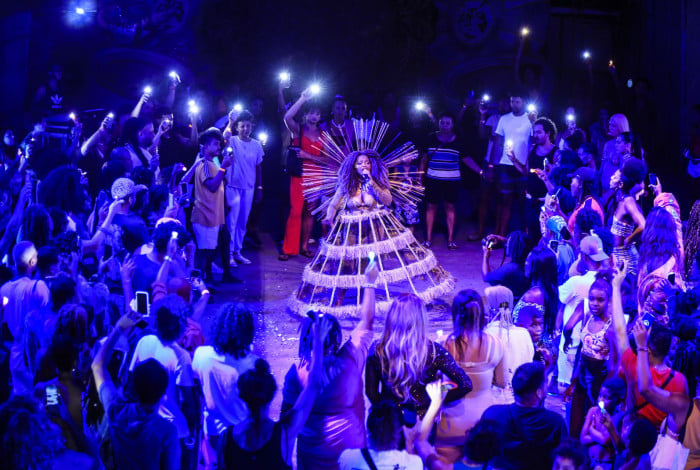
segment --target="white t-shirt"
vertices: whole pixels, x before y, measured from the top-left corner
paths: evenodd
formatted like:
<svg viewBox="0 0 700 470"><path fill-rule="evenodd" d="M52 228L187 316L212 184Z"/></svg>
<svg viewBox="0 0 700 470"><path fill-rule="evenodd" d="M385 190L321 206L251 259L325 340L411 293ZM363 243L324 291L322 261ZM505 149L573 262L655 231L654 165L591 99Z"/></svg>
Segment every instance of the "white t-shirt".
<svg viewBox="0 0 700 470"><path fill-rule="evenodd" d="M200 380L204 397L204 428L207 436L220 435L228 426L237 425L247 417L248 412L246 404L239 398L237 385L239 377L246 371L254 368L255 362L258 357L249 353L245 358L237 359L231 356L216 353L212 346L200 346L195 351L192 363L193 374Z"/></svg>
<svg viewBox="0 0 700 470"><path fill-rule="evenodd" d="M227 182L227 186L239 189L254 189L256 180L256 166L262 163L264 152L262 146L258 140L252 139L247 142L243 141L236 135L229 138L229 145L233 150L233 163L230 171L226 174Z"/></svg>
<svg viewBox="0 0 700 470"><path fill-rule="evenodd" d="M514 153L517 160L524 165L527 163L529 139L532 134L532 126L527 113L525 113L520 116L515 116L512 112L502 116L499 120L496 129L494 133L504 138L503 147L503 153L498 164L507 165L513 165L506 153L507 142L512 141Z"/></svg>
<svg viewBox="0 0 700 470"><path fill-rule="evenodd" d="M484 329L485 332L500 340L503 345L502 371L504 375L503 379L505 386L497 400L504 404L509 404L514 402L514 397L512 383L513 376L518 367L522 364L532 362L534 357L534 345L528 330L522 327L512 325L507 328L501 326L500 321L492 321Z"/></svg>
<svg viewBox="0 0 700 470"><path fill-rule="evenodd" d="M369 450L370 455L378 470L423 470L422 460L419 456L410 454L405 451L396 450L382 451ZM361 453L361 449L347 449L341 453L338 462L341 470L368 470L370 469Z"/></svg>
<svg viewBox="0 0 700 470"><path fill-rule="evenodd" d="M159 415L176 425L179 439L190 435L186 420L179 404L177 386L184 387L190 387L194 385L192 374L192 368L190 356L183 349L184 353L179 355L170 345L163 345L157 335L146 335L139 340L134 352L129 370L133 372L136 365L150 358L157 360L167 371L169 378L168 386L159 406Z"/></svg>

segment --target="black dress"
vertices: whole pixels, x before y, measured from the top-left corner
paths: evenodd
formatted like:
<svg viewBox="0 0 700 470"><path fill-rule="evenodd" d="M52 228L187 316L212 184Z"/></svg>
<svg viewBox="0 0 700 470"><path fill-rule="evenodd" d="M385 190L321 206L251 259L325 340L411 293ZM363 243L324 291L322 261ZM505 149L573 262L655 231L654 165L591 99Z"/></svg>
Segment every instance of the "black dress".
<svg viewBox="0 0 700 470"><path fill-rule="evenodd" d="M292 468L287 463L281 452L282 425L278 422L273 425L272 434L268 442L258 449L254 451L246 450L240 447L233 437L233 426L229 426L224 432L219 453L219 468L229 470L239 469L282 470L286 470Z"/></svg>
<svg viewBox="0 0 700 470"><path fill-rule="evenodd" d="M365 373L366 377L366 395L373 404L386 399L394 401L404 410L404 418L406 418L406 412L414 412L423 417L430 404L430 398L427 393L425 386L438 378L438 371L442 373L443 379L448 379L457 385L447 392L444 402L449 403L459 399L472 390L472 383L465 371L458 365L448 351L437 343L431 342L429 359L418 382L411 387L409 400L404 402L392 392L391 386L387 382L387 378L383 375L380 361L376 353L377 342L370 347L370 355L367 360Z"/></svg>

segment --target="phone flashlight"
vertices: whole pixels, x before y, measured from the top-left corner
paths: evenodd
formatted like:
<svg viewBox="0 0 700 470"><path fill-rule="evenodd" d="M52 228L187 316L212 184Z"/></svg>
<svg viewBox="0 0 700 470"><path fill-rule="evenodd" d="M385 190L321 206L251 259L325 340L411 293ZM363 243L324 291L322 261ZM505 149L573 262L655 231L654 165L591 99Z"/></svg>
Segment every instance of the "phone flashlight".
<svg viewBox="0 0 700 470"><path fill-rule="evenodd" d="M144 94L150 95L152 92L152 87L150 86L146 86L143 91Z"/></svg>
<svg viewBox="0 0 700 470"><path fill-rule="evenodd" d="M8 305L9 301L9 298L7 296L3 296L2 302L2 306L4 307Z"/></svg>
<svg viewBox="0 0 700 470"><path fill-rule="evenodd" d="M177 240L179 235L177 231L172 231L171 234L171 239L173 239Z"/></svg>
<svg viewBox="0 0 700 470"><path fill-rule="evenodd" d="M527 36L530 32L529 28L525 27L523 27L520 32L523 37Z"/></svg>
<svg viewBox="0 0 700 470"><path fill-rule="evenodd" d="M535 104L531 103L527 105L527 111L530 113L535 113L537 110L537 108Z"/></svg>
<svg viewBox="0 0 700 470"><path fill-rule="evenodd" d="M69 113L69 118L74 121L76 121L77 118L75 113L74 112L70 112L72 113Z"/></svg>
<svg viewBox="0 0 700 470"><path fill-rule="evenodd" d="M582 54L582 58L585 60L589 60L591 58L591 54L588 50L584 50Z"/></svg>
<svg viewBox="0 0 700 470"><path fill-rule="evenodd" d="M241 103L235 103L233 107L233 110L239 112L241 112L243 109L243 107Z"/></svg>
<svg viewBox="0 0 700 470"><path fill-rule="evenodd" d="M114 113L111 112L107 114L107 117L111 119L114 119Z"/></svg>
<svg viewBox="0 0 700 470"><path fill-rule="evenodd" d="M370 262L370 263L374 261L376 257L376 253L372 251L371 250L368 254L368 258Z"/></svg>
<svg viewBox="0 0 700 470"><path fill-rule="evenodd" d="M268 134L264 132L260 132L258 135L258 140L262 143L260 144L265 145L267 142L268 138Z"/></svg>
<svg viewBox="0 0 700 470"><path fill-rule="evenodd" d="M601 412L604 414L606 413L605 404L603 400L601 400L598 402L598 406Z"/></svg>
<svg viewBox="0 0 700 470"><path fill-rule="evenodd" d="M284 71L280 73L279 76L280 81L285 81L283 82L289 81L291 77L289 72Z"/></svg>
<svg viewBox="0 0 700 470"><path fill-rule="evenodd" d="M316 95L320 93L321 89L320 85L316 83L314 83L310 85L309 90L313 95Z"/></svg>
<svg viewBox="0 0 700 470"><path fill-rule="evenodd" d="M510 148L514 147L513 146L513 141L510 139L509 138L506 142L506 146Z"/></svg>
<svg viewBox="0 0 700 470"><path fill-rule="evenodd" d="M485 94L487 93L483 94L482 99L483 102L488 102L490 101L490 97L489 94Z"/></svg>
<svg viewBox="0 0 700 470"><path fill-rule="evenodd" d="M573 114L567 114L566 117L566 121L569 122L574 122L575 120L575 115Z"/></svg>
<svg viewBox="0 0 700 470"><path fill-rule="evenodd" d="M415 109L421 111L425 110L426 108L426 104L422 101L417 101L415 104Z"/></svg>
<svg viewBox="0 0 700 470"><path fill-rule="evenodd" d="M611 67L615 66L614 65L614 64L613 60L609 60L608 66Z"/></svg>

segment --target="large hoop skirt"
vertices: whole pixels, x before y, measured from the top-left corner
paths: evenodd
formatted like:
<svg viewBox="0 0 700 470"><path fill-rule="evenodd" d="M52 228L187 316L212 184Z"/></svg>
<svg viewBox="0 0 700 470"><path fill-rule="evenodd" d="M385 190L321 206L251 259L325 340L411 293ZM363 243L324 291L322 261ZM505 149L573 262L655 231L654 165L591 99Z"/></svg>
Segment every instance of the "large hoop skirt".
<svg viewBox="0 0 700 470"><path fill-rule="evenodd" d="M413 235L388 209L380 207L371 210L354 212L342 211L338 214L335 223L311 262L304 269L301 284L289 299L289 308L300 316L311 310L332 314L339 318L358 317L362 296L362 288L366 283L364 273L371 251L376 255L379 271L376 287L376 308L379 313L386 313L394 298L403 293L414 293L427 303L453 290L455 285L453 277L439 265L432 251L422 246Z"/></svg>

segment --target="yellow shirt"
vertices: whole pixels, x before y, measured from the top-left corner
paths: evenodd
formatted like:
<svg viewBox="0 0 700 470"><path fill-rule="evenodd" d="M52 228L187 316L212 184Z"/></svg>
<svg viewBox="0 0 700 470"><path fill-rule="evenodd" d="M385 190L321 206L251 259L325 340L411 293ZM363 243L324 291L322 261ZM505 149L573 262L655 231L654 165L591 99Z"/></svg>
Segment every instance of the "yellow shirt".
<svg viewBox="0 0 700 470"><path fill-rule="evenodd" d="M194 206L192 214L192 222L207 227L216 227L225 224L224 204L225 202L225 184L220 184L215 192L211 192L204 183L208 179L214 178L221 168L213 161L205 161L195 170L194 185Z"/></svg>

